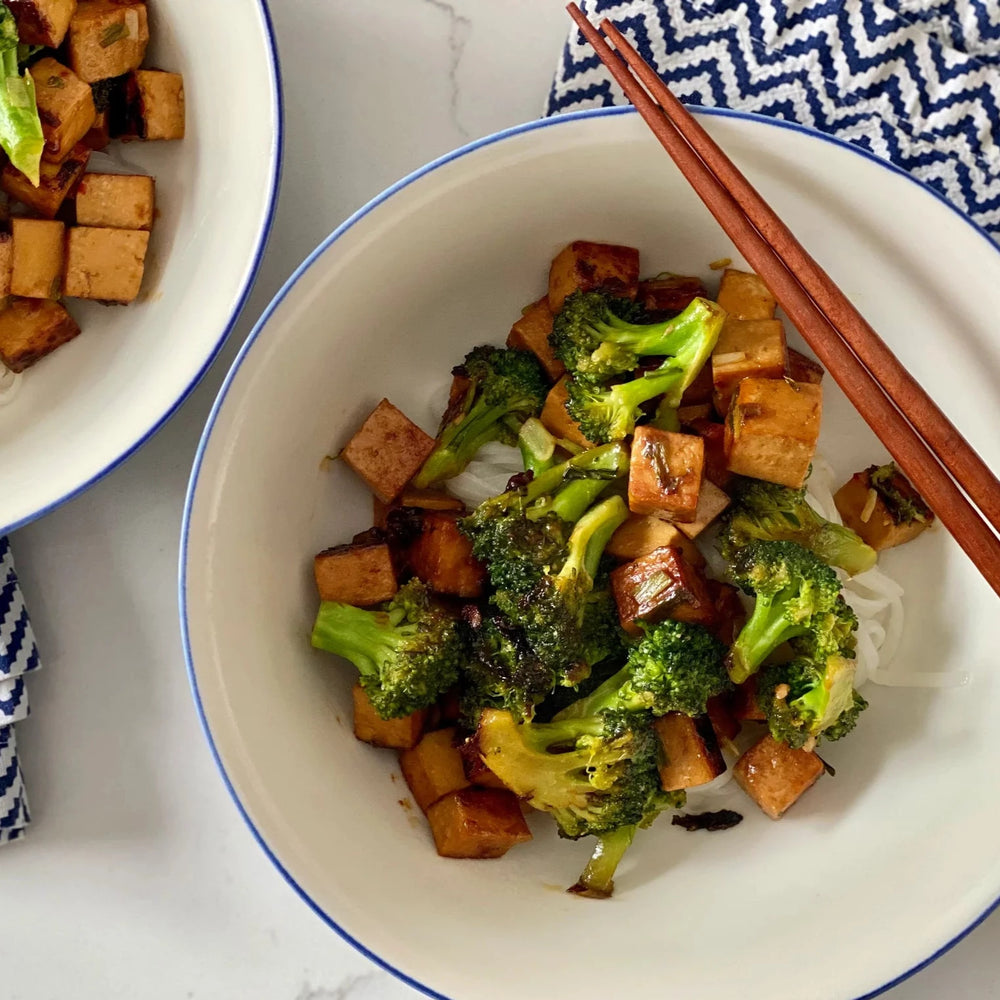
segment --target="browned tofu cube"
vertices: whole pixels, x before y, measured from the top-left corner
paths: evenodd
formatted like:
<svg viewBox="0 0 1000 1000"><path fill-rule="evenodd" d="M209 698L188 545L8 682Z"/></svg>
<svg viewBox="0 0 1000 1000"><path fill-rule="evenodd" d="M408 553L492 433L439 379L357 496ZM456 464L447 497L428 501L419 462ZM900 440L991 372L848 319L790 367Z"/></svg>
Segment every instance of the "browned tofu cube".
<svg viewBox="0 0 1000 1000"><path fill-rule="evenodd" d="M11 232L0 230L0 301L5 300L11 293L13 261L13 237Z"/></svg>
<svg viewBox="0 0 1000 1000"><path fill-rule="evenodd" d="M701 403L681 406L677 411L677 418L682 427L690 428L693 421L702 420L710 420L714 409L712 403Z"/></svg>
<svg viewBox="0 0 1000 1000"><path fill-rule="evenodd" d="M794 802L819 779L824 769L823 763L815 753L791 748L767 735L743 754L734 766L734 778L751 799L772 819L779 819Z"/></svg>
<svg viewBox="0 0 1000 1000"><path fill-rule="evenodd" d="M441 857L471 859L501 858L513 845L531 840L531 833L524 819L517 797L510 791L485 788L466 788L444 796L428 808L427 816L438 853Z"/></svg>
<svg viewBox="0 0 1000 1000"><path fill-rule="evenodd" d="M354 715L354 734L358 740L377 746L392 749L408 749L416 746L421 739L428 711L422 709L403 717L385 720L378 715L366 693L359 685L355 684L352 688Z"/></svg>
<svg viewBox="0 0 1000 1000"><path fill-rule="evenodd" d="M783 325L780 320L740 320L729 317L724 324L711 360L716 404L722 415L728 413L729 403L739 382L748 377L778 379L786 377L787 349Z"/></svg>
<svg viewBox="0 0 1000 1000"><path fill-rule="evenodd" d="M11 293L17 297L58 299L61 290L64 261L64 226L62 222L14 217L12 221L13 245L13 255Z"/></svg>
<svg viewBox="0 0 1000 1000"><path fill-rule="evenodd" d="M465 506L463 502L443 489L426 489L422 490L411 486L406 486L398 499L398 506L405 507L411 507L423 510L444 511L451 511L461 514L465 513Z"/></svg>
<svg viewBox="0 0 1000 1000"><path fill-rule="evenodd" d="M455 728L446 728L425 734L415 747L400 751L399 760L402 773L418 806L426 813L429 806L445 795L470 786L464 772L462 756L455 743Z"/></svg>
<svg viewBox="0 0 1000 1000"><path fill-rule="evenodd" d="M82 80L91 83L122 75L139 68L144 58L149 40L147 10L144 3L118 0L81 0L70 22L68 44L69 60L73 70Z"/></svg>
<svg viewBox="0 0 1000 1000"><path fill-rule="evenodd" d="M704 443L700 436L665 431L649 426L636 427L632 443L628 488L629 508L635 513L652 515L677 522L693 522L696 516L701 488L704 460Z"/></svg>
<svg viewBox="0 0 1000 1000"><path fill-rule="evenodd" d="M765 721L766 717L758 701L756 691L756 675L752 675L748 680L737 686L731 697L731 705L735 718L741 721Z"/></svg>
<svg viewBox="0 0 1000 1000"><path fill-rule="evenodd" d="M185 133L185 99L182 75L154 70L137 70L134 75L136 105L134 109L136 132L139 138L146 140L183 140Z"/></svg>
<svg viewBox="0 0 1000 1000"><path fill-rule="evenodd" d="M630 561L648 554L658 548L669 547L680 549L685 559L692 565L699 568L705 565L705 560L701 553L691 540L680 532L677 525L652 515L644 515L632 514L613 534L605 550L610 555L617 559Z"/></svg>
<svg viewBox="0 0 1000 1000"><path fill-rule="evenodd" d="M9 197L26 205L40 215L48 219L54 219L68 194L85 171L90 155L90 149L81 143L77 145L71 154L61 164L43 160L40 166L40 181L37 187L8 161L0 175L0 187Z"/></svg>
<svg viewBox="0 0 1000 1000"><path fill-rule="evenodd" d="M74 72L51 57L45 57L33 64L30 69L35 84L37 105L45 143L43 157L56 163L66 159L91 128L96 118L96 110L90 86L78 78Z"/></svg>
<svg viewBox="0 0 1000 1000"><path fill-rule="evenodd" d="M80 328L66 310L58 302L42 299L11 298L5 310L0 311L0 359L13 373L22 372L42 358L79 334Z"/></svg>
<svg viewBox="0 0 1000 1000"><path fill-rule="evenodd" d="M145 258L148 247L149 233L144 231L86 227L78 226L69 230L66 246L66 270L63 291L66 296L126 304L133 301L138 296L143 278Z"/></svg>
<svg viewBox="0 0 1000 1000"><path fill-rule="evenodd" d="M822 409L822 386L804 383L793 383L783 379L746 378L740 383L733 399L726 425L726 450L729 470L735 473L795 488L801 487L806 479L818 439Z"/></svg>
<svg viewBox="0 0 1000 1000"><path fill-rule="evenodd" d="M706 784L726 771L726 765L718 746L713 728L707 716L693 718L682 713L674 712L654 720L654 728L660 741L663 752L663 759L659 769L662 788L666 791L675 791Z"/></svg>
<svg viewBox="0 0 1000 1000"><path fill-rule="evenodd" d="M424 516L420 535L407 549L407 561L413 572L433 591L465 598L476 598L482 595L485 581L485 568L472 556L472 542L459 530L457 515L447 512L429 512Z"/></svg>
<svg viewBox="0 0 1000 1000"><path fill-rule="evenodd" d="M705 478L702 482L694 520L688 523L678 522L679 529L691 539L695 538L711 524L730 504L729 496L712 483L709 479Z"/></svg>
<svg viewBox="0 0 1000 1000"><path fill-rule="evenodd" d="M477 734L473 734L460 745L460 753L462 757L465 777L473 786L489 788L505 789L506 787L500 778L490 770L484 761L480 749Z"/></svg>
<svg viewBox="0 0 1000 1000"><path fill-rule="evenodd" d="M746 620L746 613L737 588L709 578L707 584L716 612L716 635L725 645L731 646Z"/></svg>
<svg viewBox="0 0 1000 1000"><path fill-rule="evenodd" d="M554 318L549 306L547 296L523 309L522 316L513 325L506 341L508 347L533 352L551 381L556 383L565 373L565 367L562 361L557 358L549 342L549 336L552 331Z"/></svg>
<svg viewBox="0 0 1000 1000"><path fill-rule="evenodd" d="M820 384L825 374L825 370L820 363L794 349L789 347L785 376L796 382Z"/></svg>
<svg viewBox="0 0 1000 1000"><path fill-rule="evenodd" d="M711 404L713 397L713 389L712 366L708 362L701 369L693 381L684 392L681 401L681 406L690 406L698 404Z"/></svg>
<svg viewBox="0 0 1000 1000"><path fill-rule="evenodd" d="M99 110L97 114L93 125L81 141L83 145L94 151L104 150L110 144L111 136L110 115L107 110Z"/></svg>
<svg viewBox="0 0 1000 1000"><path fill-rule="evenodd" d="M723 694L707 699L707 715L718 743L723 744L731 743L739 733L742 726L732 713L731 700L727 694Z"/></svg>
<svg viewBox="0 0 1000 1000"><path fill-rule="evenodd" d="M549 277L548 300L552 313L556 314L561 310L566 297L573 292L605 289L614 296L635 299L638 290L639 276L639 250L630 247L584 241L575 241L562 250L552 261Z"/></svg>
<svg viewBox="0 0 1000 1000"><path fill-rule="evenodd" d="M934 515L907 478L892 465L881 467L873 466L856 474L838 490L834 497L835 504L845 524L859 535L869 545L877 551L897 546L915 538L934 523Z"/></svg>
<svg viewBox="0 0 1000 1000"><path fill-rule="evenodd" d="M671 274L662 274L654 278L641 281L638 286L638 299L648 313L655 314L679 314L697 297L707 298L708 294L699 277Z"/></svg>
<svg viewBox="0 0 1000 1000"><path fill-rule="evenodd" d="M553 387L548 394L539 418L548 431L557 439L564 439L585 448L595 447L582 433L577 422L569 414L566 409L568 394L567 386L568 376L563 376Z"/></svg>
<svg viewBox="0 0 1000 1000"><path fill-rule="evenodd" d="M340 457L366 482L376 497L386 504L393 503L422 465L434 447L435 441L384 398L366 419L360 428L340 453Z"/></svg>
<svg viewBox="0 0 1000 1000"><path fill-rule="evenodd" d="M651 624L668 618L700 624L710 627L715 623L715 609L704 578L701 573L687 562L679 549L664 547L617 568L610 575L611 588L615 598L622 627L631 634L640 634L639 622Z"/></svg>
<svg viewBox="0 0 1000 1000"><path fill-rule="evenodd" d="M149 230L152 226L155 209L155 179L149 176L88 173L83 176L76 191L76 222L82 226L136 230Z"/></svg>
<svg viewBox="0 0 1000 1000"><path fill-rule="evenodd" d="M17 25L19 40L22 44L50 48L58 48L62 43L77 5L77 0L6 0L6 4L15 18Z"/></svg>
<svg viewBox="0 0 1000 1000"><path fill-rule="evenodd" d="M756 274L726 268L722 276L717 302L732 318L746 320L766 320L774 317L776 302L764 283Z"/></svg>
<svg viewBox="0 0 1000 1000"><path fill-rule="evenodd" d="M724 491L728 488L734 476L729 470L725 442L725 428L723 424L706 419L694 419L689 424L690 430L703 438L704 444L704 479L708 480Z"/></svg>
<svg viewBox="0 0 1000 1000"><path fill-rule="evenodd" d="M335 601L362 607L377 604L390 599L399 588L389 546L382 544L357 544L343 545L327 549L316 555L314 561L314 573L320 600L325 601Z"/></svg>

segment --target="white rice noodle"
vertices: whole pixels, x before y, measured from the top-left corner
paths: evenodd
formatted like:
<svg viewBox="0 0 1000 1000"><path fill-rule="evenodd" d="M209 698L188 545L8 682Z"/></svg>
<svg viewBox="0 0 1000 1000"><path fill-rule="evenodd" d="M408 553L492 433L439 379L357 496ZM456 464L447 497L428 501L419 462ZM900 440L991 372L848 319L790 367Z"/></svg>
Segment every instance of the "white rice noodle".
<svg viewBox="0 0 1000 1000"><path fill-rule="evenodd" d="M23 376L15 373L6 368L1 362L0 365L0 408L12 402L20 389L23 382Z"/></svg>
<svg viewBox="0 0 1000 1000"><path fill-rule="evenodd" d="M494 441L481 448L476 459L458 476L448 481L448 490L471 509L486 499L504 493L509 479L514 475L523 471L524 466L518 449Z"/></svg>

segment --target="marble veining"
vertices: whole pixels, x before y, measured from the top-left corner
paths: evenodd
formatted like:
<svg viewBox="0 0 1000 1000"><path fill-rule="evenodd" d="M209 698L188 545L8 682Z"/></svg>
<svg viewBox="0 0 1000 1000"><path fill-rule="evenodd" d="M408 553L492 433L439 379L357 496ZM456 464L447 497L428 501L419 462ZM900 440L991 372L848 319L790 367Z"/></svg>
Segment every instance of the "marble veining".
<svg viewBox="0 0 1000 1000"><path fill-rule="evenodd" d="M459 105L460 89L458 71L469 35L472 29L472 21L457 11L454 5L446 0L422 0L426 5L444 12L448 16L449 24L448 42L450 58L448 74L450 89L450 111L452 122L461 134L467 138L471 135L462 122L459 115Z"/></svg>

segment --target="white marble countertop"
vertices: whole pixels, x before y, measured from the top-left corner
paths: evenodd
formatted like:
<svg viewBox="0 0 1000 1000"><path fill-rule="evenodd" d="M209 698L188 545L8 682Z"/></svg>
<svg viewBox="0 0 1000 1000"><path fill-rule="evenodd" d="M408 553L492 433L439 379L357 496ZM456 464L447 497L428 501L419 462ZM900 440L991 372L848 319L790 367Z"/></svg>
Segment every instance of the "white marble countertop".
<svg viewBox="0 0 1000 1000"><path fill-rule="evenodd" d="M449 148L540 114L567 23L558 0L281 0L272 4L283 67L287 118L284 185L269 251L245 314L222 358L175 419L141 452L90 492L16 535L13 546L46 667L32 682L33 716L17 730L35 821L28 838L0 851L0 996L8 1000L186 1000L403 1000L418 995L347 946L303 904L257 847L220 781L195 717L183 665L176 611L177 542L185 485L200 430L225 370L256 317L296 265L343 218L395 179ZM938 962L891 993L894 1000L1000 997L1000 918L993 917ZM516 23L530 14L535 31L522 33Z"/></svg>

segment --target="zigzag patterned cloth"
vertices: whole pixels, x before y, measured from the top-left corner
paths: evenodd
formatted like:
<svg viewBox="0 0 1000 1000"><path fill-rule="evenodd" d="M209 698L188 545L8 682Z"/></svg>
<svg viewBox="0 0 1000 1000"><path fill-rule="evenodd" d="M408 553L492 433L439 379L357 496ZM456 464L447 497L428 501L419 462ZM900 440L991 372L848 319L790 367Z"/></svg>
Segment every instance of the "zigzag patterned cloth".
<svg viewBox="0 0 1000 1000"><path fill-rule="evenodd" d="M892 162L937 190L996 238L1000 238L1000 150L995 133L1000 113L1000 9L994 0L581 0L581 6L595 23L605 17L615 22L682 100L694 105L728 107L795 121L855 143ZM568 39L548 102L547 114L628 102L575 28Z"/></svg>

